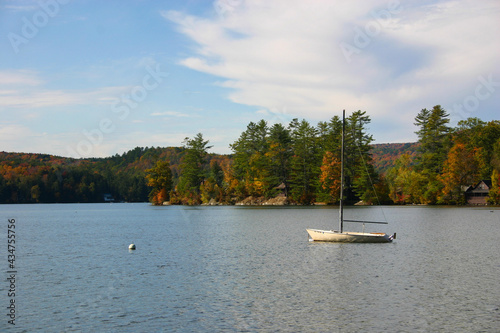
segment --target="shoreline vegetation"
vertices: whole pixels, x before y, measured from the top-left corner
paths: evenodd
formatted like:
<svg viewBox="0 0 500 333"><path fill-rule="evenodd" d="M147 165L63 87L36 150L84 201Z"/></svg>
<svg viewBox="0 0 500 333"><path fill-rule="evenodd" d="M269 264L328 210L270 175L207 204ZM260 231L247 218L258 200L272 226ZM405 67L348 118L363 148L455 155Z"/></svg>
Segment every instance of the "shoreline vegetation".
<svg viewBox="0 0 500 333"><path fill-rule="evenodd" d="M221 203L212 199L207 203L203 203L199 206L306 206L301 204L290 202L286 196L280 196L268 199L264 197L255 197L251 196L244 199L233 204L227 203ZM319 202L314 202L308 206L338 206L338 203L334 204L333 203ZM359 201L353 205L362 206L373 205ZM169 202L165 202L161 205L168 206L173 205Z"/></svg>
<svg viewBox="0 0 500 333"><path fill-rule="evenodd" d="M341 121L337 115L314 126L306 120L293 119L288 125L279 124L269 125L266 121L250 122L246 129L230 147L234 153L227 156L208 153L212 147L201 133L184 140L181 147L137 147L125 153L105 158L74 159L44 154L29 154L0 152L0 203L150 202L158 206L166 202L176 205L338 205L340 189L340 157ZM344 198L349 204L444 205L465 205L464 190L483 181L491 185L485 203L492 205L500 205L500 120L485 122L475 117L460 121L455 128L449 127L449 114L437 104L431 110L423 109L414 117L418 142L404 143L373 144L373 137L366 131L371 118L363 111L354 111L346 120L345 157L349 160L345 172Z"/></svg>

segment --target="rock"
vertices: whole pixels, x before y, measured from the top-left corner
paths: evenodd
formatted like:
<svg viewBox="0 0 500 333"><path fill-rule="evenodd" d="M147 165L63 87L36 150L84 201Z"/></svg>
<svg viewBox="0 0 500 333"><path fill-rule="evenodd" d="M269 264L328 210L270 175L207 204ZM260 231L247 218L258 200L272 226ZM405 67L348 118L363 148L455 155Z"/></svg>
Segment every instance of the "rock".
<svg viewBox="0 0 500 333"><path fill-rule="evenodd" d="M274 198L272 198L262 203L262 205L286 205L288 204L288 200L287 197L283 196L278 196Z"/></svg>
<svg viewBox="0 0 500 333"><path fill-rule="evenodd" d="M289 203L287 197L283 195L278 196L267 200L266 201L264 197L254 197L252 196L248 197L241 201L236 203L236 205L288 205Z"/></svg>

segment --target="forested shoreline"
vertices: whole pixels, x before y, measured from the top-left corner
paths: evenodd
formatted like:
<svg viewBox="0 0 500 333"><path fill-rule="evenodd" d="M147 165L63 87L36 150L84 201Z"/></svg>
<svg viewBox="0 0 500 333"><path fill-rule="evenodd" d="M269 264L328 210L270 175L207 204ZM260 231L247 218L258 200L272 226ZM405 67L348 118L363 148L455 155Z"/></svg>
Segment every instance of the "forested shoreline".
<svg viewBox="0 0 500 333"><path fill-rule="evenodd" d="M137 202L149 201L155 204L225 204L274 202L280 204L335 204L339 201L340 185L340 149L342 122L339 115L313 126L306 120L293 119L287 126L280 124L270 125L263 120L249 123L247 128L231 146L232 155L209 154L211 147L201 132L191 138L186 138L181 147L138 147L123 154L106 158L74 159L42 154L29 154L0 152L0 203L103 202L106 195L116 201ZM419 140L415 143L387 144L372 145L373 137L366 131L371 120L365 111L354 111L346 120L345 157L346 161L345 180L345 199L351 203L361 202L368 204L464 204L463 185L472 185L482 180L492 180L489 204L500 204L499 178L500 164L500 121L485 122L475 117L460 121L455 128L449 127L449 114L438 105L429 110L423 108L415 117L415 130Z"/></svg>

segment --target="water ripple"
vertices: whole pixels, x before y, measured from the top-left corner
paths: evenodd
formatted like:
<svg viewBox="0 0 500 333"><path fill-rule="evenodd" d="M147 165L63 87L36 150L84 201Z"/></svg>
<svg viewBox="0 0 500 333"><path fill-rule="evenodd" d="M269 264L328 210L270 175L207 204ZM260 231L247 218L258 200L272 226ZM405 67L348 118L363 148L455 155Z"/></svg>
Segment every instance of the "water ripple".
<svg viewBox="0 0 500 333"><path fill-rule="evenodd" d="M397 231L399 237L393 244L333 244L307 242L305 227L331 228L337 211L329 207L250 208L246 207L168 207L154 208L146 204L118 204L113 205L5 205L5 213L24 221L18 232L24 238L19 250L19 327L24 331L107 332L158 331L181 332L386 332L497 332L500 328L500 288L497 283L500 264L498 217L487 209L423 207L385 207L385 213L390 223L385 232ZM376 218L377 210L373 207L350 207L345 210L353 219ZM133 241L138 249L131 254L127 247Z"/></svg>

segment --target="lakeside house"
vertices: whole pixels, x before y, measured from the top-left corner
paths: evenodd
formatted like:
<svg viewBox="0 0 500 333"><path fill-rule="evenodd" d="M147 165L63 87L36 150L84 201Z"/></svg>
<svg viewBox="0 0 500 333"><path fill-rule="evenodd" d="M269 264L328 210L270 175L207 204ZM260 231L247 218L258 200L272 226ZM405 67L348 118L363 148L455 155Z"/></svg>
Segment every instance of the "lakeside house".
<svg viewBox="0 0 500 333"><path fill-rule="evenodd" d="M104 202L113 202L115 201L112 195L110 194L104 194L103 197Z"/></svg>
<svg viewBox="0 0 500 333"><path fill-rule="evenodd" d="M467 204L472 205L487 205L488 195L489 197L489 192L492 186L491 180L482 180L476 185L467 187L464 193Z"/></svg>

